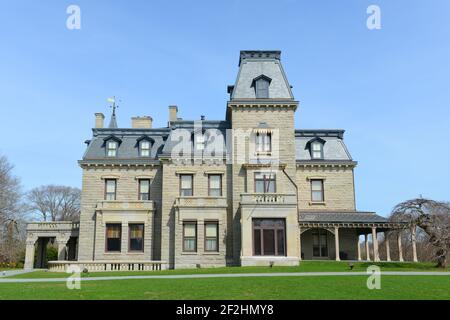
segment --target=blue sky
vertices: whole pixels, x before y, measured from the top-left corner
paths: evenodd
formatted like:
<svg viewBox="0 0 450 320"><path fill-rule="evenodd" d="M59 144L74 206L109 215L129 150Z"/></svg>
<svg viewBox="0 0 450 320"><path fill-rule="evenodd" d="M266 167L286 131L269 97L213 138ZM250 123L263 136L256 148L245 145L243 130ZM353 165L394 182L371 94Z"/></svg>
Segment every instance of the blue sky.
<svg viewBox="0 0 450 320"><path fill-rule="evenodd" d="M227 98L226 87L236 79L239 51L245 49L282 49L282 60L295 96L301 105L296 116L296 128L346 128L345 141L355 160L359 161L355 178L358 209L373 210L385 216L400 201L421 195L439 200L449 200L450 118L450 0L419 1L392 0L302 1L298 0L264 1L108 1L104 0L40 1L15 1L2 1L0 14L0 152L8 156L26 190L44 184L63 184L81 187L81 171L76 161L82 157L85 147L83 141L90 138L95 112L110 113L105 98L117 94L123 101L118 116L119 126L130 127L130 117L138 115L152 115L155 126L166 126L168 114L167 105L179 104L181 117L196 120L203 114L209 119L224 119ZM366 9L372 3L381 7L382 29L370 31L366 26ZM81 30L68 30L66 9L71 3L81 7Z"/></svg>

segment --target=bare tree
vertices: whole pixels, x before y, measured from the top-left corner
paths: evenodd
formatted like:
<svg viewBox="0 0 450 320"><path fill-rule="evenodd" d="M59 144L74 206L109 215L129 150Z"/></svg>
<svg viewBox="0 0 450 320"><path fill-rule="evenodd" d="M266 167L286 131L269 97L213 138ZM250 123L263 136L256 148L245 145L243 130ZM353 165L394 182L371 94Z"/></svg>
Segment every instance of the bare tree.
<svg viewBox="0 0 450 320"><path fill-rule="evenodd" d="M438 267L446 268L448 264L448 260L450 256L450 204L445 202L441 202L420 198L418 199L408 200L397 205L393 210L391 214L391 221L401 221L410 223L412 230L414 230L418 227L424 231L428 237L430 244L435 248L435 259L438 263Z"/></svg>
<svg viewBox="0 0 450 320"><path fill-rule="evenodd" d="M21 245L23 232L20 231L23 227L23 220L25 212L25 207L22 201L22 196L21 187L19 179L12 174L13 167L9 162L5 156L0 156L0 260L12 261L16 258Z"/></svg>
<svg viewBox="0 0 450 320"><path fill-rule="evenodd" d="M79 221L80 209L80 203L81 191L77 188L62 186L49 185L38 187L33 189L27 194L27 198L31 211L41 217L43 221Z"/></svg>

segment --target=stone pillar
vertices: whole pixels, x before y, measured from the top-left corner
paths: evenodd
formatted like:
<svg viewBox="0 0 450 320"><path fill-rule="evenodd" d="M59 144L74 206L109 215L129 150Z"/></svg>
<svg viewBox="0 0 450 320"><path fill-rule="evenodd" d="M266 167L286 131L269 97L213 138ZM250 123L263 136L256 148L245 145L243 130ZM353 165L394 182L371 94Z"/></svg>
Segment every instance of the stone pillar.
<svg viewBox="0 0 450 320"><path fill-rule="evenodd" d="M370 254L369 245L368 236L369 235L365 234L365 247L366 259L367 261L371 261Z"/></svg>
<svg viewBox="0 0 450 320"><path fill-rule="evenodd" d="M404 261L403 256L402 249L401 236L401 232L399 231L397 235L397 240L399 256L399 261L402 262Z"/></svg>
<svg viewBox="0 0 450 320"><path fill-rule="evenodd" d="M339 231L338 227L336 227L334 228L335 238L335 247L336 257L336 261L340 261L340 257L339 250L340 252L339 245Z"/></svg>
<svg viewBox="0 0 450 320"><path fill-rule="evenodd" d="M362 260L361 255L360 241L360 237L358 233L357 236L357 257L358 261L361 261Z"/></svg>
<svg viewBox="0 0 450 320"><path fill-rule="evenodd" d="M418 262L417 254L416 241L416 227L415 225L411 227L411 238L412 244L413 256L413 260L414 262Z"/></svg>
<svg viewBox="0 0 450 320"><path fill-rule="evenodd" d="M385 232L385 236L386 252L386 261L390 262L391 260L390 251L389 234L388 232Z"/></svg>
<svg viewBox="0 0 450 320"><path fill-rule="evenodd" d="M374 261L377 262L379 262L380 261L378 249L378 245L377 232L375 227L373 227L372 229L372 233L373 251Z"/></svg>
<svg viewBox="0 0 450 320"><path fill-rule="evenodd" d="M302 234L302 229L300 226L299 231L299 239L298 243L299 247L299 259L301 262L302 258L302 248L301 244L302 244L301 240Z"/></svg>
<svg viewBox="0 0 450 320"><path fill-rule="evenodd" d="M58 237L57 236L56 240L58 251L58 261L62 261L66 260L67 246L67 244L70 238L70 235L69 237L62 235Z"/></svg>
<svg viewBox="0 0 450 320"><path fill-rule="evenodd" d="M26 247L25 260L24 269L33 269L34 267L34 261L35 247L35 243L37 239L27 239L26 242Z"/></svg>

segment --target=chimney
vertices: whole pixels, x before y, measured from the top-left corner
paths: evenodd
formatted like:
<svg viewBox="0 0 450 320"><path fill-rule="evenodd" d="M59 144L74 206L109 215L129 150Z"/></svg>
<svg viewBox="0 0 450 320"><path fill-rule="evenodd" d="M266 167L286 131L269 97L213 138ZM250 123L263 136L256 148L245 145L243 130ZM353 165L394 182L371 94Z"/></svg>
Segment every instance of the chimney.
<svg viewBox="0 0 450 320"><path fill-rule="evenodd" d="M171 106L169 106L169 122L173 122L178 120L178 107L175 105Z"/></svg>
<svg viewBox="0 0 450 320"><path fill-rule="evenodd" d="M95 128L103 128L104 126L104 121L105 117L103 113L95 113Z"/></svg>
<svg viewBox="0 0 450 320"><path fill-rule="evenodd" d="M142 117L133 117L132 120L132 128L137 129L151 129L153 120L150 116L146 116Z"/></svg>

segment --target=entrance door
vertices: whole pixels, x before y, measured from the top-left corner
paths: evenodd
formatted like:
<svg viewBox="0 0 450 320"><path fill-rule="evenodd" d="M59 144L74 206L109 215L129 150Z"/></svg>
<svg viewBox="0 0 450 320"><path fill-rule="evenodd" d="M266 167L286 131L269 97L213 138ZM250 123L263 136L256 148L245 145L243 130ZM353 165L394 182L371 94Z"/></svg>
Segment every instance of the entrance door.
<svg viewBox="0 0 450 320"><path fill-rule="evenodd" d="M253 251L255 256L285 256L286 254L285 219L253 219Z"/></svg>

